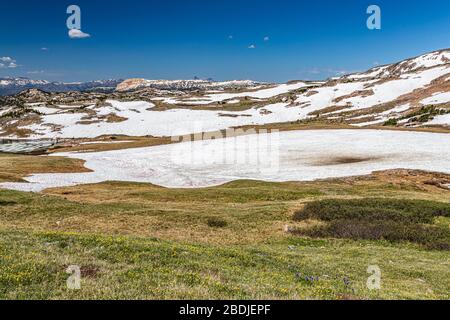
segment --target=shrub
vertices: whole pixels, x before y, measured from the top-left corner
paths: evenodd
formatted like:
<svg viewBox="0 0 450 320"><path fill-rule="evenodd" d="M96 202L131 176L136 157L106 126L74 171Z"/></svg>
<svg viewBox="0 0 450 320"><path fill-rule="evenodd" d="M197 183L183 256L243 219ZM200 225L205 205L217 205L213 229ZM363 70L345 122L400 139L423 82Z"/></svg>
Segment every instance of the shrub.
<svg viewBox="0 0 450 320"><path fill-rule="evenodd" d="M294 232L315 238L322 238L326 237L341 238L360 240L386 240L394 242L407 241L427 245L441 246L444 244L450 245L448 242L450 238L447 230L437 226L410 223L404 224L400 224L394 221L384 221L376 220L372 221L360 220L335 220L330 222L325 226L318 226L298 232L298 229Z"/></svg>
<svg viewBox="0 0 450 320"><path fill-rule="evenodd" d="M397 119L392 118L388 120L382 125L385 126L397 126L398 122Z"/></svg>
<svg viewBox="0 0 450 320"><path fill-rule="evenodd" d="M293 219L299 221L309 219L316 219L328 221L343 219L388 220L400 222L419 223L432 223L434 218L440 216L450 217L450 204L430 201L393 199L370 198L368 199L336 200L337 199L324 200L308 203L303 210L296 212Z"/></svg>
<svg viewBox="0 0 450 320"><path fill-rule="evenodd" d="M17 203L13 201L8 201L0 200L0 206L5 206L16 205Z"/></svg>
<svg viewBox="0 0 450 320"><path fill-rule="evenodd" d="M33 114L42 115L42 113L36 110L32 109L22 108L23 109L18 109L10 111L7 112L0 116L0 118L12 118L16 119L29 114Z"/></svg>
<svg viewBox="0 0 450 320"><path fill-rule="evenodd" d="M219 218L213 217L211 219L210 217L207 221L208 226L215 228L222 228L226 227L228 223L224 220Z"/></svg>
<svg viewBox="0 0 450 320"><path fill-rule="evenodd" d="M449 113L449 110L444 109L437 107L434 105L426 105L428 106L423 106L418 110L403 117L400 119L406 119L410 118L409 122L419 122L423 123L432 120L435 116Z"/></svg>
<svg viewBox="0 0 450 320"><path fill-rule="evenodd" d="M435 217L441 216L450 217L450 204L430 201L391 199L369 199L338 200L332 199L308 203L303 210L295 213L294 220L299 221L310 219L325 221L327 224L316 225L306 229L295 229L292 233L317 238L342 238L358 240L385 240L394 242L407 241L420 244L430 249L443 250L450 250L450 229L432 224Z"/></svg>

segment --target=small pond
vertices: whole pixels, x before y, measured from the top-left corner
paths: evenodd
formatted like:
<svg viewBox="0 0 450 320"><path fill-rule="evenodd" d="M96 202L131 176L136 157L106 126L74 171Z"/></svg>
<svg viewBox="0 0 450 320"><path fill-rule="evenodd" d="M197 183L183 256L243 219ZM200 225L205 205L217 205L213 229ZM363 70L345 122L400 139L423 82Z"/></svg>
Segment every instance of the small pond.
<svg viewBox="0 0 450 320"><path fill-rule="evenodd" d="M0 139L0 153L4 153L27 154L39 154L44 153L51 147L55 145L55 140L22 140L4 139Z"/></svg>

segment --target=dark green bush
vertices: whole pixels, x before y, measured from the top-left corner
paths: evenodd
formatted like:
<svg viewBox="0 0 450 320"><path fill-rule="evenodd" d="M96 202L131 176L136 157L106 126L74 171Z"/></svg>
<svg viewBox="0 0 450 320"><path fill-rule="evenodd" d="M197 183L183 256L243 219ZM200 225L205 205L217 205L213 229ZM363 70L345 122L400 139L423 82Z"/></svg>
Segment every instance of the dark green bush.
<svg viewBox="0 0 450 320"><path fill-rule="evenodd" d="M328 237L365 240L385 240L394 242L407 241L427 245L438 245L449 244L450 239L448 230L437 226L410 223L404 224L400 224L394 221L380 221L375 220L370 222L365 220L333 220L325 226L316 227L304 230L300 232L296 231L298 233L315 238L324 238Z"/></svg>
<svg viewBox="0 0 450 320"><path fill-rule="evenodd" d="M227 226L227 222L224 220L219 218L213 217L214 218L209 218L207 221L208 226L215 228L223 228Z"/></svg>
<svg viewBox="0 0 450 320"><path fill-rule="evenodd" d="M450 217L450 204L430 201L391 199L375 199L368 199L338 200L332 199L308 203L305 208L294 215L294 220L299 221L310 219L325 221L325 225L316 226L306 229L296 229L292 233L316 238L342 238L358 240L385 240L395 242L407 241L420 244L430 249L443 250L450 250L450 230L444 227L433 225L435 217L441 216Z"/></svg>
<svg viewBox="0 0 450 320"><path fill-rule="evenodd" d="M294 220L317 219L327 221L342 219L388 220L400 222L419 223L432 223L434 218L440 216L450 217L450 204L430 201L393 199L370 198L368 199L336 200L336 199L325 200L308 203L304 209L295 214Z"/></svg>
<svg viewBox="0 0 450 320"><path fill-rule="evenodd" d="M17 203L13 201L8 201L0 200L0 206L5 206L16 205Z"/></svg>
<svg viewBox="0 0 450 320"><path fill-rule="evenodd" d="M398 123L397 119L392 118L388 120L382 125L387 126L396 126Z"/></svg>
<svg viewBox="0 0 450 320"><path fill-rule="evenodd" d="M406 119L410 118L409 122L419 122L423 123L432 120L435 116L449 113L449 110L443 109L438 107L434 105L426 105L428 106L423 106L418 110L403 117L400 119Z"/></svg>
<svg viewBox="0 0 450 320"><path fill-rule="evenodd" d="M10 111L7 112L0 116L0 118L12 118L16 119L24 116L29 114L33 114L42 115L42 113L36 110L32 109L22 108L23 109L18 109Z"/></svg>

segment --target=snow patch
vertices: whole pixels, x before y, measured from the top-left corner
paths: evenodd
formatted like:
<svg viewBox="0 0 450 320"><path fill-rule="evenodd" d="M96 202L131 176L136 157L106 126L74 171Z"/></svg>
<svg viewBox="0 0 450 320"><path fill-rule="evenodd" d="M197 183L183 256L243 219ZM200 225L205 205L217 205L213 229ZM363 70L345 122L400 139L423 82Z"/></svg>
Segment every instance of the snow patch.
<svg viewBox="0 0 450 320"><path fill-rule="evenodd" d="M426 123L428 125L441 125L450 126L450 114L445 114L443 115L439 115L437 116L432 120ZM449 148L448 145L447 148Z"/></svg>
<svg viewBox="0 0 450 320"><path fill-rule="evenodd" d="M363 175L376 171L401 168L434 171L450 174L450 134L377 130L306 130L243 136L214 140L189 142L151 147L92 153L61 153L54 156L66 156L86 160L86 167L95 171L88 173L66 174L38 174L25 178L31 183L2 183L1 187L10 189L35 192L52 187L59 187L107 181L125 181L146 182L167 187L203 187L217 185L240 179L254 179L268 181L308 181L317 179ZM270 142L270 148L263 148L266 141ZM346 162L345 158L361 160Z"/></svg>
<svg viewBox="0 0 450 320"><path fill-rule="evenodd" d="M450 92L442 92L440 93L436 93L429 97L421 101L421 103L425 105L432 104L439 104L446 103L450 102Z"/></svg>

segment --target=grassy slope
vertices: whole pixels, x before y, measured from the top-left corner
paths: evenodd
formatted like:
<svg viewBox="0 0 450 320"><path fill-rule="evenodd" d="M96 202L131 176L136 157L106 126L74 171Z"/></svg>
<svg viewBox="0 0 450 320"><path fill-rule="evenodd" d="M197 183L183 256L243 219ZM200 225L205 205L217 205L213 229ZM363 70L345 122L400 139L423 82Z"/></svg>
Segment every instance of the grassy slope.
<svg viewBox="0 0 450 320"><path fill-rule="evenodd" d="M1 297L8 298L184 298L204 299L219 298L232 299L261 298L289 299L306 298L326 298L331 299L347 297L382 298L448 298L450 273L448 266L448 254L436 251L428 252L404 245L400 246L379 243L324 240L308 240L290 237L277 241L267 241L263 243L231 246L197 244L151 239L52 232L46 233L8 232L0 232L0 243L1 267L0 271ZM82 291L70 291L65 288L66 275L64 271L69 264L83 265L86 271L82 281ZM369 264L379 265L382 271L382 290L370 292L364 287L368 276L366 269ZM311 283L302 279L303 275L320 276L318 283ZM349 288L344 285L345 276L353 282Z"/></svg>
<svg viewBox="0 0 450 320"><path fill-rule="evenodd" d="M0 153L0 182L22 182L25 176L35 173L57 173L80 172L89 172L84 166L84 161L77 159L71 159L60 157L45 157L29 156L6 154Z"/></svg>
<svg viewBox="0 0 450 320"><path fill-rule="evenodd" d="M0 298L269 298L291 299L304 298L450 298L449 252L426 250L414 244L379 241L361 241L326 239L309 239L284 232L286 226L295 227L302 223L293 221L293 214L309 201L330 198L392 197L400 198L450 201L449 191L424 183L435 176L430 174L391 172L363 178L353 178L305 183L268 183L252 181L238 181L218 187L202 189L166 189L145 184L111 182L94 185L49 190L44 194L33 194L2 190L0 194ZM74 264L82 266L82 291L70 291L66 289L66 266ZM380 265L382 272L382 290L369 292L365 287L368 275L366 271L369 264ZM223 228L210 226L210 220L226 222ZM319 282L304 281L304 276L320 276ZM343 283L346 276L353 282L349 287ZM448 220L440 220L440 224L448 224Z"/></svg>

